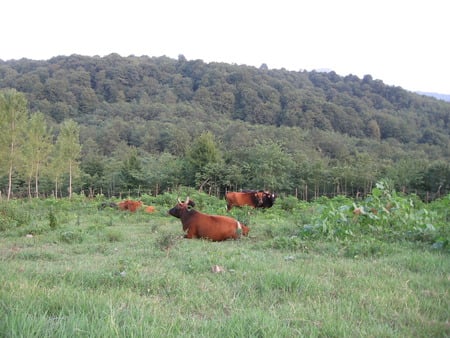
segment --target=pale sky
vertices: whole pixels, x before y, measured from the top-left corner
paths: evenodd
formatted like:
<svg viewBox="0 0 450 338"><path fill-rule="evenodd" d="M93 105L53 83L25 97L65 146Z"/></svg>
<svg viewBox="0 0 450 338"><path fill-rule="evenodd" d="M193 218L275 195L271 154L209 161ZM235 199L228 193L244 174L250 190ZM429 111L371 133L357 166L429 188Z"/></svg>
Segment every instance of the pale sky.
<svg viewBox="0 0 450 338"><path fill-rule="evenodd" d="M244 64L258 67L264 63L271 69L303 70L330 69L343 76L352 74L362 78L367 73L389 85L400 86L408 90L450 94L450 18L447 0L308 0L257 0L253 1L243 0L129 0L125 1L71 0L4 0L0 6L0 60L28 58L35 60L47 60L55 56L77 54L89 56L117 53L123 56L166 56L176 59L181 54L189 60L201 59L205 62L223 62L240 65Z"/></svg>

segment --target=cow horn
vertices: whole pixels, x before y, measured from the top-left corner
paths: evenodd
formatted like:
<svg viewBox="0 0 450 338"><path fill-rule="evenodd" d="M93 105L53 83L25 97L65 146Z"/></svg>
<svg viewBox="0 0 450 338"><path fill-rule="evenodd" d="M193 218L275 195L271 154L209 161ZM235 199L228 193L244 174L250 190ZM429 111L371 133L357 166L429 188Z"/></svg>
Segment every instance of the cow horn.
<svg viewBox="0 0 450 338"><path fill-rule="evenodd" d="M188 204L189 202L189 195L186 199L185 204Z"/></svg>
<svg viewBox="0 0 450 338"><path fill-rule="evenodd" d="M176 199L178 200L178 203L182 203L180 199L181 198Z"/></svg>

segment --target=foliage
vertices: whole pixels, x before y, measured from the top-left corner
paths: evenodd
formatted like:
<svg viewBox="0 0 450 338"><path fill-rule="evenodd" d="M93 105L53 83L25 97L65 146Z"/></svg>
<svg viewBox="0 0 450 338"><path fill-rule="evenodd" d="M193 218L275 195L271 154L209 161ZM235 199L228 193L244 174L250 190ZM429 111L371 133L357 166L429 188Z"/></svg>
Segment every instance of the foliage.
<svg viewBox="0 0 450 338"><path fill-rule="evenodd" d="M50 207L48 216L49 222L49 226L52 230L53 229L57 228L58 224L56 217L53 211L53 208L51 208Z"/></svg>
<svg viewBox="0 0 450 338"><path fill-rule="evenodd" d="M70 199L72 196L72 180L76 175L78 167L78 162L81 151L81 146L79 142L79 125L74 120L68 119L62 124L61 129L56 142L56 154L54 160L56 172L55 179L56 183L59 175L66 173L69 175L69 183L68 187ZM55 190L57 195L57 187L56 185Z"/></svg>
<svg viewBox="0 0 450 338"><path fill-rule="evenodd" d="M53 148L51 137L51 133L45 121L45 117L42 113L38 112L37 113L33 113L28 121L28 131L25 135L26 139L23 149L23 154L25 158L24 165L28 182L28 197L32 196L39 197L39 182L43 172L49 177L49 173L44 171L47 169L49 162L49 156L52 152ZM32 194L31 184L34 178L34 193Z"/></svg>
<svg viewBox="0 0 450 338"><path fill-rule="evenodd" d="M399 87L388 86L366 74L362 79L354 75L340 76L334 72L299 72L214 63L207 64L200 60L140 57L112 54L104 57L62 56L43 61L25 60L0 61L0 87L3 91L14 90L26 99L32 116L40 111L44 115L47 129L45 137L53 143L59 138L69 120L76 122L79 129L78 147L73 143L74 156L79 150L81 157L73 162L75 173L71 173L70 162L60 159L57 150L42 165L42 175L33 179L39 183L41 197L82 192L92 197L99 192L114 197L128 192L156 194L174 189L181 184L203 189L213 195L222 196L226 190L251 189L270 189L280 193L299 196L308 201L323 195L331 197L338 195L363 196L370 192L375 182L385 178L393 179L398 191L416 193L423 200L430 201L446 195L450 190L448 175L449 150L449 103L406 91ZM31 195L30 174L35 170L31 162L7 168L5 152L8 148L1 146L0 187L3 192L10 188L15 197ZM136 163L140 163L142 171L135 171L133 177L123 177L126 171L125 158L134 148L136 152ZM30 157L30 149L26 150L20 146L16 154L17 164ZM29 128L27 135L31 139L33 129Z"/></svg>
<svg viewBox="0 0 450 338"><path fill-rule="evenodd" d="M331 239L348 239L366 236L387 242L403 240L414 241L420 241L432 244L439 242L446 246L450 238L450 230L446 219L448 215L433 211L433 207L429 208L416 195L404 196L397 193L392 187L392 182L386 181L380 181L368 196L364 200L353 202L347 198L326 200L321 199L317 216L310 225L304 226L303 233L309 236L311 232L319 236L325 236ZM443 202L438 201L438 205Z"/></svg>
<svg viewBox="0 0 450 338"><path fill-rule="evenodd" d="M5 89L0 91L0 168L4 167L8 177L7 199L11 199L12 194L13 174L15 173L15 169L23 159L20 153L20 146L22 145L25 131L27 110L26 111L27 101L25 95L16 91L15 89Z"/></svg>
<svg viewBox="0 0 450 338"><path fill-rule="evenodd" d="M29 212L25 208L24 210L19 202L13 201L6 203L0 201L0 231L4 231L8 229L13 228L20 227L28 224L31 220L31 216Z"/></svg>

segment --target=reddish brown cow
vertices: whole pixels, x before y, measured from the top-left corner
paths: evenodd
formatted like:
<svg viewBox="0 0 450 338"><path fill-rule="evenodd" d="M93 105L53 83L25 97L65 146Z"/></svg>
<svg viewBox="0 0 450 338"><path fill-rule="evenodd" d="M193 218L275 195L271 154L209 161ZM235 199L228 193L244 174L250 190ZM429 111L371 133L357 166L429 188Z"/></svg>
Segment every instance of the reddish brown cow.
<svg viewBox="0 0 450 338"><path fill-rule="evenodd" d="M144 210L146 213L154 213L156 210L154 206L146 206Z"/></svg>
<svg viewBox="0 0 450 338"><path fill-rule="evenodd" d="M249 206L255 208L262 206L263 202L263 193L255 191L249 191L247 192L227 192L225 196L227 203L227 211L231 210L233 206L241 207L244 206Z"/></svg>
<svg viewBox="0 0 450 338"><path fill-rule="evenodd" d="M123 200L125 201L122 201L117 204L119 209L124 211L127 210L131 212L134 212L142 206L142 201L127 200Z"/></svg>
<svg viewBox="0 0 450 338"><path fill-rule="evenodd" d="M230 217L218 215L210 215L199 212L190 207L189 196L185 202L178 201L177 205L168 211L169 214L173 216L181 219L183 231L187 232L184 237L189 239L194 238L202 238L209 239L213 241L223 241L229 239L238 239L242 235L247 236L249 232L249 227Z"/></svg>
<svg viewBox="0 0 450 338"><path fill-rule="evenodd" d="M233 192L227 192L225 197L227 202L227 212L234 206L240 207L245 206L249 206L253 208L269 208L273 206L275 199L275 194L264 191L257 191L251 190L253 191Z"/></svg>

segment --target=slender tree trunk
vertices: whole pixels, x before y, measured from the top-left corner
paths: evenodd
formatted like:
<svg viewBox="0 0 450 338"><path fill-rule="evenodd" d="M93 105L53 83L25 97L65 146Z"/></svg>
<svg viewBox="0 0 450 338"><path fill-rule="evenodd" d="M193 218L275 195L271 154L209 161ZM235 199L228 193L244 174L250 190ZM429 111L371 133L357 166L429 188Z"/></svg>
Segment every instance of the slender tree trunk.
<svg viewBox="0 0 450 338"><path fill-rule="evenodd" d="M69 164L69 199L73 198L72 197L72 161L70 161Z"/></svg>
<svg viewBox="0 0 450 338"><path fill-rule="evenodd" d="M31 186L32 176L31 174L28 178L27 184L28 192L28 198L31 199L32 197L31 190Z"/></svg>
<svg viewBox="0 0 450 338"><path fill-rule="evenodd" d="M38 184L39 180L39 164L36 165L35 182L35 197L38 198L39 196L39 187L38 189L39 182Z"/></svg>
<svg viewBox="0 0 450 338"><path fill-rule="evenodd" d="M11 200L10 199L12 192L12 178L13 166L14 148L14 142L11 143L10 155L11 157L9 163L8 183L8 189L7 200Z"/></svg>
<svg viewBox="0 0 450 338"><path fill-rule="evenodd" d="M12 174L13 166L11 161L10 164L8 178L8 190L7 199L9 202L12 192Z"/></svg>

